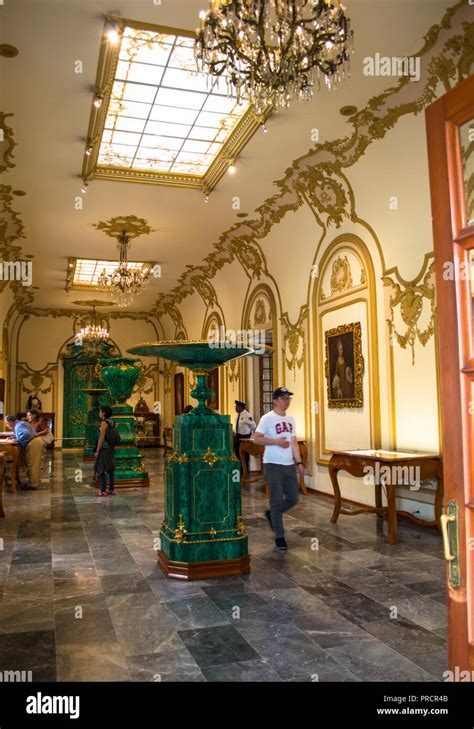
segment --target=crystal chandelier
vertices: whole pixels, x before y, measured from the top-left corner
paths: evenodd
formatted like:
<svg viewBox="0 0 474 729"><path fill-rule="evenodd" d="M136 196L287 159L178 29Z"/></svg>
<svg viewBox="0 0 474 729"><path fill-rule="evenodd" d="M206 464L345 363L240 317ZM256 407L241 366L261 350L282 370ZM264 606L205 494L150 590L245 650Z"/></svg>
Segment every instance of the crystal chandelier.
<svg viewBox="0 0 474 729"><path fill-rule="evenodd" d="M125 307L133 303L135 296L140 293L148 278L149 271L145 270L130 268L127 256L127 249L131 238L124 230L118 237L118 242L120 251L118 267L109 275L104 268L98 279L97 283L100 289L113 295L115 302L121 307Z"/></svg>
<svg viewBox="0 0 474 729"><path fill-rule="evenodd" d="M210 0L210 8L200 13L201 25L195 45L195 57L199 70L212 76L225 78L230 96L236 93L238 100L249 100L257 114L262 114L271 103L286 109L294 98L311 100L314 84L319 90L321 76L327 88L332 89L348 72L353 36L345 10L338 0L240 0Z"/></svg>
<svg viewBox="0 0 474 729"><path fill-rule="evenodd" d="M109 336L109 332L106 325L106 322L97 315L95 304L92 307L92 313L81 328L78 337L85 350L94 353L100 350L102 343L106 342Z"/></svg>

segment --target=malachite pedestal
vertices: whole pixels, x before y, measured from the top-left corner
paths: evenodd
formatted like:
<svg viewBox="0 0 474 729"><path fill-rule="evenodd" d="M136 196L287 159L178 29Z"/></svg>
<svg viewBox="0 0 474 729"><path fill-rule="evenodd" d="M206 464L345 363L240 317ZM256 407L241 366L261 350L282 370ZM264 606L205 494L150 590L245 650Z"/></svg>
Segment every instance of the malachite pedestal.
<svg viewBox="0 0 474 729"><path fill-rule="evenodd" d="M206 342L157 343L138 345L128 350L132 354L162 357L194 370L198 383L190 395L200 403L188 414L176 416L174 422L173 453L166 461L166 496L164 520L160 532L161 546L158 552L158 564L168 577L183 580L194 580L248 573L250 569L247 532L242 517L241 484L241 467L233 453L233 438L230 416L214 413L205 403L213 394L206 384L207 372L229 360L254 353L250 347L227 347L211 346Z"/></svg>
<svg viewBox="0 0 474 729"><path fill-rule="evenodd" d="M127 399L131 396L133 388L141 372L140 367L136 366L138 359L118 357L103 360L101 374L104 381L112 397L114 405L112 405L113 417L119 432L121 440L120 444L115 447L115 484L116 488L132 486L149 486L149 478L142 462L142 457L136 445L137 439L134 417L132 407L126 404Z"/></svg>

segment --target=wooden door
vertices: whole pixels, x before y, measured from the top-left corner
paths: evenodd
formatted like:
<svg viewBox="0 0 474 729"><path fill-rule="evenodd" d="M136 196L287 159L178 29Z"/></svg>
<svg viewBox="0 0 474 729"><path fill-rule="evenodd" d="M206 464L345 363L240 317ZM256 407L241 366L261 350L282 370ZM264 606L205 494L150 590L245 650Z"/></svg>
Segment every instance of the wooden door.
<svg viewBox="0 0 474 729"><path fill-rule="evenodd" d="M445 493L443 526L448 585L449 647L449 669L459 676L460 671L474 670L474 385L474 324L473 320L474 222L474 75L427 108L426 115L434 244L436 267L436 287L439 346L440 378Z"/></svg>

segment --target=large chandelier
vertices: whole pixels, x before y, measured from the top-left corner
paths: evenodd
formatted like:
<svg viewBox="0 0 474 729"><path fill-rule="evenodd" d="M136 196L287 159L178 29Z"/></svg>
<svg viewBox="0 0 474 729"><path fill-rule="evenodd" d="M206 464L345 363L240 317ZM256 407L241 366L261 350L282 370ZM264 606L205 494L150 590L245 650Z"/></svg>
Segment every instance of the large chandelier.
<svg viewBox="0 0 474 729"><path fill-rule="evenodd" d="M98 316L95 305L92 305L92 313L83 323L78 335L79 340L86 351L93 353L100 351L101 345L107 341L109 334L106 321Z"/></svg>
<svg viewBox="0 0 474 729"><path fill-rule="evenodd" d="M127 235L125 230L118 237L119 250L120 250L118 266L110 274L104 269L98 278L98 287L102 290L112 294L115 302L122 308L128 306L133 302L136 295L142 291L142 289L148 278L149 270L131 268L128 262L127 251L130 242L131 236Z"/></svg>
<svg viewBox="0 0 474 729"><path fill-rule="evenodd" d="M195 46L195 56L199 70L226 79L229 94L236 94L239 101L247 100L252 103L257 114L262 114L271 103L286 109L294 98L311 100L315 84L319 90L321 77L327 88L333 88L348 72L353 36L345 10L338 0L240 0L210 0L210 8L200 13L201 24Z"/></svg>

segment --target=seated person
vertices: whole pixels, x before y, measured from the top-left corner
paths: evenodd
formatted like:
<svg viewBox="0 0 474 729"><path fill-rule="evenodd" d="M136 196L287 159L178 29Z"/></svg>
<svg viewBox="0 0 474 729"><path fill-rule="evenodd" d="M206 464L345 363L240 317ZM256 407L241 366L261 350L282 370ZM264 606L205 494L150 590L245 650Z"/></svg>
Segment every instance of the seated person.
<svg viewBox="0 0 474 729"><path fill-rule="evenodd" d="M5 424L8 430L14 431L14 435L9 441L14 445L19 445L23 452L25 457L29 483L28 488L32 490L38 489L40 484L40 475L43 450L42 439L38 437L36 432L32 426L27 422L17 419L17 417L9 415L5 419Z"/></svg>
<svg viewBox="0 0 474 729"><path fill-rule="evenodd" d="M35 431L38 436L41 437L43 445L46 447L48 444L52 442L52 435L47 422L43 416L37 409L33 409L27 411L27 419Z"/></svg>

